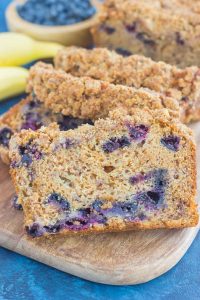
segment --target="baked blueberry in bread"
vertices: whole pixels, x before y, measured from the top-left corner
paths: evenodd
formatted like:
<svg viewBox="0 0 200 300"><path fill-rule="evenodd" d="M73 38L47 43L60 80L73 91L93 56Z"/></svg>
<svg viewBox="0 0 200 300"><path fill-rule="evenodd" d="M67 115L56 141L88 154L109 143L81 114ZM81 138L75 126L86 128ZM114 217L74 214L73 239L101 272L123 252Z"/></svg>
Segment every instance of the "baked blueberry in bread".
<svg viewBox="0 0 200 300"><path fill-rule="evenodd" d="M35 96L30 95L26 99L22 100L14 106L0 118L0 157L4 163L9 163L9 157L8 153L9 149L9 142L11 137L15 132L19 132L23 129L29 129L36 130L43 126L47 126L53 122L57 122L61 130L66 130L75 128L82 124L87 123L93 124L92 121L75 118L68 116L62 116L64 115L53 113L49 108L45 107L43 103L38 101Z"/></svg>
<svg viewBox="0 0 200 300"><path fill-rule="evenodd" d="M198 223L197 207L195 202L196 188L196 170L195 147L191 130L185 126L171 118L167 110L154 111L135 109L131 117L124 111L115 110L110 114L109 118L97 120L94 125L83 125L74 130L62 131L54 124L49 127L43 127L37 131L23 130L11 138L10 144L11 174L18 197L18 203L23 206L25 218L25 227L28 234L33 237L54 234L60 234L115 231L133 229L178 228L194 226Z"/></svg>
<svg viewBox="0 0 200 300"><path fill-rule="evenodd" d="M94 43L97 47L106 47L111 49L115 49L119 52L125 55L136 54L141 54L147 57L150 57L156 61L164 61L173 65L177 65L182 68L194 65L200 66L199 49L200 45L199 36L200 32L199 25L199 19L200 15L199 8L199 1L195 0L188 1L186 0L175 0L171 1L161 0L104 0L98 21L93 26L92 31Z"/></svg>
<svg viewBox="0 0 200 300"><path fill-rule="evenodd" d="M9 163L8 153L10 137L15 133L23 129L29 129L36 130L43 126L47 126L53 122L57 122L62 130L66 130L75 128L83 124L88 123L93 124L93 120L107 116L109 111L117 107L124 107L128 109L130 113L135 107L152 109L154 110L164 108L169 108L170 114L175 117L179 117L179 107L177 101L171 98L147 89L139 89L118 85L110 84L104 81L95 80L88 78L80 78L72 76L61 71L54 70L52 66L42 63L38 63L30 70L30 79L28 82L28 90L32 93L26 99L21 101L7 112L0 120L0 156L5 163Z"/></svg>
<svg viewBox="0 0 200 300"><path fill-rule="evenodd" d="M14 195L11 202L13 207L17 210L23 210L22 206L19 202L18 204L18 196L16 195Z"/></svg>

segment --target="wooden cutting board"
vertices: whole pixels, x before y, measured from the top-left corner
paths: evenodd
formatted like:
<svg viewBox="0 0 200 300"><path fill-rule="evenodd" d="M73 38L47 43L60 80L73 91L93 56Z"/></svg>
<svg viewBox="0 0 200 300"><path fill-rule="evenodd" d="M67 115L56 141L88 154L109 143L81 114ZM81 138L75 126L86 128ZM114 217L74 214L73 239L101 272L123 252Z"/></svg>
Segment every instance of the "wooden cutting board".
<svg viewBox="0 0 200 300"><path fill-rule="evenodd" d="M121 285L134 284L146 282L164 273L174 266L181 258L190 246L198 231L199 227L179 230L158 230L116 233L82 236L60 237L33 239L29 238L24 234L23 227L23 213L12 208L10 200L14 192L12 184L10 180L7 167L0 162L0 245L4 247L66 272L92 281L109 284ZM198 168L200 171L200 123L196 123L193 127L195 133L198 146ZM198 188L200 187L200 176L198 176ZM200 191L198 190L197 199L200 199Z"/></svg>

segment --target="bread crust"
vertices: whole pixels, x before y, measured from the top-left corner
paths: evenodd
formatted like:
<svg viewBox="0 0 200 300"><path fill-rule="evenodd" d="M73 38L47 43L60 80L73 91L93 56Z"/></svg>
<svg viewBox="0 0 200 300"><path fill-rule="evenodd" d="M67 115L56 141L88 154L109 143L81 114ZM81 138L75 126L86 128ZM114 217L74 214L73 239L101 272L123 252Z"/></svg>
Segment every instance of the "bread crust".
<svg viewBox="0 0 200 300"><path fill-rule="evenodd" d="M14 132L17 130L19 118L19 114L22 107L28 103L31 99L31 96L26 97L28 98L23 99L18 103L12 107L5 113L0 117L0 130L5 127L8 128L9 128ZM10 163L9 156L9 149L0 145L0 158L5 164L9 164Z"/></svg>
<svg viewBox="0 0 200 300"><path fill-rule="evenodd" d="M90 119L95 120L99 118L107 117L110 111L118 107L125 108L131 111L134 107L141 108L148 108L152 110L167 108L174 117L178 118L180 111L178 103L175 99L172 98L145 88L138 89L121 85L114 85L104 81L96 80L86 77L77 78L61 70L56 70L50 65L39 62L30 69L27 91L30 92L34 92L39 100L43 102L46 107L50 107L54 112L75 117Z"/></svg>
<svg viewBox="0 0 200 300"><path fill-rule="evenodd" d="M88 76L95 79L104 80L114 84L120 84L137 88L148 88L157 92L159 92L178 100L181 110L181 120L183 123L187 123L200 120L200 69L194 66L183 69L161 62L156 62L146 57L139 55L132 55L128 57L124 57L118 54L114 51L110 51L104 48L95 48L90 50L74 47L69 47L59 50L54 60L55 68L59 69L79 77L84 76Z"/></svg>

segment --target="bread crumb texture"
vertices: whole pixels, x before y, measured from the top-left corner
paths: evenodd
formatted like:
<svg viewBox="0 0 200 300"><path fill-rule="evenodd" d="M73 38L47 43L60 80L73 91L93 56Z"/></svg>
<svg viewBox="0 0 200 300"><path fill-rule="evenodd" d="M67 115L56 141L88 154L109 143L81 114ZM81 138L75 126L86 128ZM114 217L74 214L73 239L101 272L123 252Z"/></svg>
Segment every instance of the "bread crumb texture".
<svg viewBox="0 0 200 300"><path fill-rule="evenodd" d="M95 45L99 47L107 47L111 49L115 49L124 55L139 54L149 57L156 61L164 61L174 65L178 65L183 68L193 65L200 66L200 43L199 38L200 30L199 26L200 8L200 1L194 0L189 1L185 0L153 0L106 0L103 4L101 12L99 16L99 20L92 29L92 32Z"/></svg>
<svg viewBox="0 0 200 300"><path fill-rule="evenodd" d="M176 228L195 226L198 221L197 207L195 203L196 187L196 172L195 147L191 130L181 124L174 122L166 110L154 113L147 110L135 109L134 115L129 116L126 111L115 110L110 114L109 118L96 121L94 126L88 125L83 125L76 129L65 132L59 130L58 126L54 124L47 128L43 127L37 131L23 130L19 133L12 136L10 143L11 174L19 199L19 203L23 206L25 218L25 227L29 235L33 237L52 234L62 234L113 231L133 229Z"/></svg>
<svg viewBox="0 0 200 300"><path fill-rule="evenodd" d="M104 48L95 48L90 50L74 47L68 47L59 50L55 58L55 67L78 77L87 76L95 79L104 80L114 84L126 85L126 86L138 88L147 88L163 95L165 102L168 101L166 97L175 99L179 102L182 122L187 123L200 120L200 69L194 66L181 69L175 66L170 65L163 62L156 62L148 58L141 55L133 55L126 57L118 54L114 51L110 51ZM172 108L170 105L170 101L167 108Z"/></svg>
<svg viewBox="0 0 200 300"><path fill-rule="evenodd" d="M94 120L101 118L107 117L110 111L119 107L126 108L131 114L132 108L148 108L149 110L153 110L167 108L174 117L179 117L179 107L178 102L174 99L151 90L144 88L137 89L137 88L120 85L115 85L105 81L97 80L87 77L75 77L62 70L57 70L53 68L53 66L39 62L32 67L30 71L27 89L28 92L33 92L40 101L44 103L45 106L51 109L55 112L80 118L88 118Z"/></svg>

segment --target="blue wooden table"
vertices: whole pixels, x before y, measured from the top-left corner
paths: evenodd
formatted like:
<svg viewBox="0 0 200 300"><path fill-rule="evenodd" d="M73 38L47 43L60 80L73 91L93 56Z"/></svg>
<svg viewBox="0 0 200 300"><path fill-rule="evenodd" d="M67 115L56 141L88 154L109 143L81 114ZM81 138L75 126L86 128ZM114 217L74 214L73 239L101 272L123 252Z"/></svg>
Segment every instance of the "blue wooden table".
<svg viewBox="0 0 200 300"><path fill-rule="evenodd" d="M0 300L61 300L140 300L161 300L159 299L168 300L200 300L200 233L191 247L183 258L172 270L160 277L148 283L135 286L116 287L92 283L64 273L14 253L3 248L0 248ZM0 31L6 31L7 29L5 24L4 13L6 6L11 1L5 0L0 0ZM6 111L10 106L19 101L19 98L12 99L0 104L0 114Z"/></svg>

